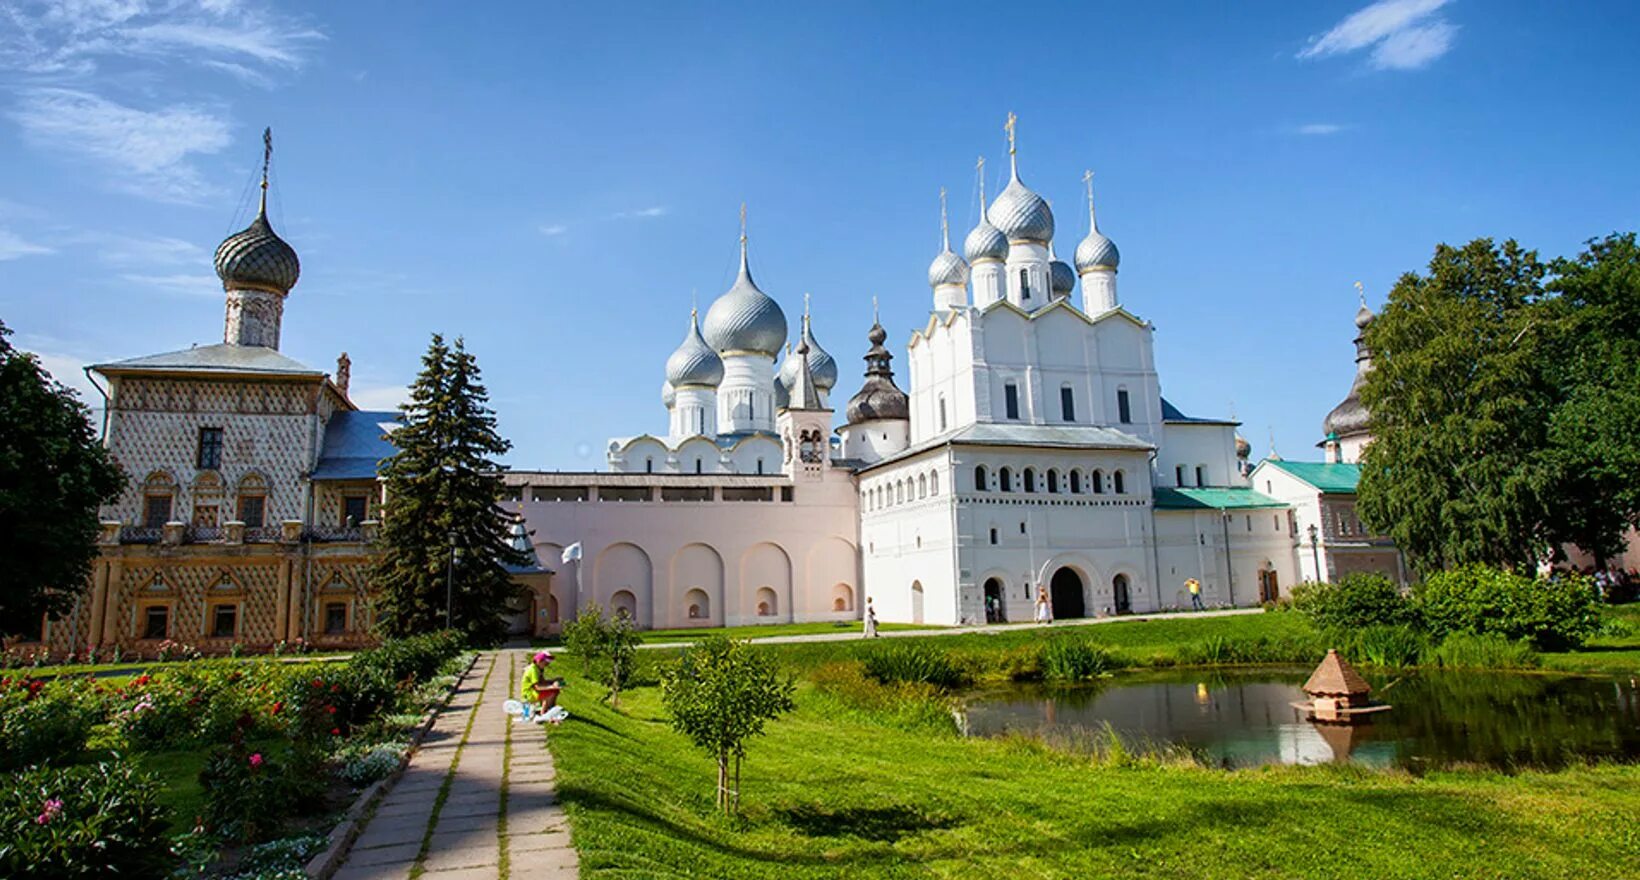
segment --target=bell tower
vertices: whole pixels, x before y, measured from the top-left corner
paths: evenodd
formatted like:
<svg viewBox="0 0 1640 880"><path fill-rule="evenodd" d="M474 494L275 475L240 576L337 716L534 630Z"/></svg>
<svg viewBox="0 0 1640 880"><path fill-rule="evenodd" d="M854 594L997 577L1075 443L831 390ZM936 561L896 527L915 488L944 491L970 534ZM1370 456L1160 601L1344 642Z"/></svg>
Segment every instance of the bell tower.
<svg viewBox="0 0 1640 880"><path fill-rule="evenodd" d="M823 402L815 386L813 373L809 363L808 318L805 313L803 334L795 354L798 364L798 374L791 388L787 405L779 411L775 425L783 447L782 469L795 483L821 481L830 467L830 436L833 411Z"/></svg>

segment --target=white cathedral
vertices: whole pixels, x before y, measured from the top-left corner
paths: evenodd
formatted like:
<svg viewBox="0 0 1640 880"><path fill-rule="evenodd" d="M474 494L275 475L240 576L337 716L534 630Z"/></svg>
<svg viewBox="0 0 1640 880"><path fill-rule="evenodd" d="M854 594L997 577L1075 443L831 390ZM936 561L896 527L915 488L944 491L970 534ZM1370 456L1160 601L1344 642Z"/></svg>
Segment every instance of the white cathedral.
<svg viewBox="0 0 1640 880"><path fill-rule="evenodd" d="M1187 579L1197 579L1207 604L1244 606L1275 598L1296 577L1299 527L1290 504L1252 489L1247 445L1230 419L1187 417L1163 399L1154 360L1154 326L1124 306L1118 292L1119 251L1096 223L1090 182L1088 227L1070 265L1056 258L1051 206L1021 180L1010 121L1010 179L956 253L947 241L930 266L931 314L907 342L910 394L896 386L885 329L871 326L863 380L833 437L838 364L814 337L805 312L792 349L786 314L754 281L743 230L737 280L699 319L692 313L682 343L666 361L662 390L669 430L610 441L606 473L508 472L510 500L526 518L539 556L558 571L531 611L534 631L548 632L590 600L654 628L859 619L869 599L881 621L951 624L1030 619L1038 586L1047 588L1056 619L1188 607ZM582 558L559 565L561 550L578 542Z"/></svg>

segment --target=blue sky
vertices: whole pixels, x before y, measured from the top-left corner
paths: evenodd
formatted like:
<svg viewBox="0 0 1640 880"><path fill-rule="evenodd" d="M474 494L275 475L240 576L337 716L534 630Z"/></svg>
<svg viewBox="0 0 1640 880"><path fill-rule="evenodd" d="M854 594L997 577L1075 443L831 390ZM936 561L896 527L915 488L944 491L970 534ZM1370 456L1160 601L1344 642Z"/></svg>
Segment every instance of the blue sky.
<svg viewBox="0 0 1640 880"><path fill-rule="evenodd" d="M666 428L659 397L663 360L683 336L692 295L704 307L733 280L739 203L748 201L755 275L795 321L811 291L816 335L843 365L838 402L857 389L874 295L897 353L931 307L924 272L938 248L938 188L950 188L954 238L976 220L974 159L989 157L993 191L1005 167L1004 116L1018 113L1022 176L1055 204L1064 256L1086 230L1080 174L1095 169L1102 230L1121 245L1123 304L1154 323L1164 394L1190 414L1239 416L1257 454L1314 455L1320 420L1350 386L1356 279L1375 306L1401 273L1422 268L1436 242L1512 236L1548 255L1573 252L1588 237L1640 227L1640 118L1632 108L1640 5L1418 0L1294 3L867 4L741 5L294 3L253 0L0 1L0 317L62 377L84 387L79 365L221 341L222 295L208 262L216 243L250 218L264 124L275 129L273 223L301 254L304 274L287 304L282 351L327 371L345 349L362 405L391 405L414 374L430 331L463 336L479 357L517 468L600 469L607 437Z"/></svg>

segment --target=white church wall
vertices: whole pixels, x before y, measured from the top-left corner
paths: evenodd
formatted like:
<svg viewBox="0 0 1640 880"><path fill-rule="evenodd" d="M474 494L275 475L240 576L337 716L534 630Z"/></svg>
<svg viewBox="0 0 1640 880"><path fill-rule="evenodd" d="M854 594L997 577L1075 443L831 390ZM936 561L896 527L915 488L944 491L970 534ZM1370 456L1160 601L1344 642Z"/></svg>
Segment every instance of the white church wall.
<svg viewBox="0 0 1640 880"><path fill-rule="evenodd" d="M1201 583L1203 602L1209 605L1251 606L1259 603L1258 573L1263 567L1276 571L1283 593L1298 579L1298 571L1283 509L1257 509L1231 512L1227 518L1219 511L1156 511L1156 524L1162 607L1188 608L1191 603L1185 581L1193 577Z"/></svg>
<svg viewBox="0 0 1640 880"><path fill-rule="evenodd" d="M1226 424L1186 423L1165 423L1161 429L1162 440L1157 457L1158 485L1180 487L1244 485L1244 481L1237 472L1234 442L1234 426ZM1179 470L1183 467L1183 483L1179 482ZM1202 479L1198 482L1198 468Z"/></svg>
<svg viewBox="0 0 1640 880"><path fill-rule="evenodd" d="M731 472L740 474L757 475L762 474L773 475L781 472L782 450L779 442L772 437L758 435L745 438L724 455L729 459Z"/></svg>

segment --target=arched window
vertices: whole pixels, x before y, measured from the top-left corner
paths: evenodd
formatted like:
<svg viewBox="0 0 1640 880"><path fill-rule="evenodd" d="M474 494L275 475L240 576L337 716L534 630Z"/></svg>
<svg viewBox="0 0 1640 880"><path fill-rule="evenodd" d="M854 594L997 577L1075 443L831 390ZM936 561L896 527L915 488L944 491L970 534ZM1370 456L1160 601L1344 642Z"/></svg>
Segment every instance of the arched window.
<svg viewBox="0 0 1640 880"><path fill-rule="evenodd" d="M1029 273L1026 268L1019 269L1019 282L1022 300L1029 300L1031 296Z"/></svg>
<svg viewBox="0 0 1640 880"><path fill-rule="evenodd" d="M937 496L939 493L939 479L937 470L929 473L929 492L930 496Z"/></svg>
<svg viewBox="0 0 1640 880"><path fill-rule="evenodd" d="M1070 492L1073 494L1082 494L1082 481L1080 471L1072 469L1069 473Z"/></svg>
<svg viewBox="0 0 1640 880"><path fill-rule="evenodd" d="M947 428L947 411L945 398L942 394L938 400L939 431L944 432Z"/></svg>
<svg viewBox="0 0 1640 880"><path fill-rule="evenodd" d="M1186 486L1185 470L1185 466L1181 464L1175 467L1176 486L1181 487Z"/></svg>
<svg viewBox="0 0 1640 880"><path fill-rule="evenodd" d="M1036 473L1034 468L1027 467L1024 472L1024 492L1031 493L1036 491Z"/></svg>
<svg viewBox="0 0 1640 880"><path fill-rule="evenodd" d="M267 483L259 474L251 473L243 477L239 483L237 495L237 518L249 529L259 529L266 526Z"/></svg>
<svg viewBox="0 0 1640 880"><path fill-rule="evenodd" d="M921 499L928 497L928 485L926 475L920 475L917 479L917 497Z"/></svg>
<svg viewBox="0 0 1640 880"><path fill-rule="evenodd" d="M652 457L646 457L645 464L645 473L653 473L654 462Z"/></svg>
<svg viewBox="0 0 1640 880"><path fill-rule="evenodd" d="M1000 469L999 476L1000 490L1004 492L1009 492L1013 491L1012 482L1012 474L1010 468L1004 467Z"/></svg>
<svg viewBox="0 0 1640 880"><path fill-rule="evenodd" d="M1113 476L1113 492L1116 494L1125 494L1124 473L1122 470L1116 470Z"/></svg>
<svg viewBox="0 0 1640 880"><path fill-rule="evenodd" d="M757 612L758 616L768 617L778 615L778 597L774 590L768 587L762 587L756 592Z"/></svg>
<svg viewBox="0 0 1640 880"><path fill-rule="evenodd" d="M999 535L997 527L990 527L989 534L990 544L997 545L999 541Z"/></svg>
<svg viewBox="0 0 1640 880"><path fill-rule="evenodd" d="M163 528L172 518L174 500L177 490L176 482L170 475L162 471L155 471L146 478L143 485L144 504L143 509L143 527L151 529Z"/></svg>
<svg viewBox="0 0 1640 880"><path fill-rule="evenodd" d="M1206 468L1203 464L1195 467L1195 486L1202 487L1206 485Z"/></svg>
<svg viewBox="0 0 1640 880"><path fill-rule="evenodd" d="M974 471L975 487L976 491L989 491L987 468L982 465L977 465Z"/></svg>
<svg viewBox="0 0 1640 880"><path fill-rule="evenodd" d="M1094 469L1090 476L1090 485L1091 491L1095 494L1103 494L1104 490L1104 476L1103 471L1099 469Z"/></svg>
<svg viewBox="0 0 1640 880"><path fill-rule="evenodd" d="M698 458L694 462L694 472L697 474L703 474L703 463L702 459Z"/></svg>
<svg viewBox="0 0 1640 880"><path fill-rule="evenodd" d="M1060 491L1058 470L1050 469L1047 473L1047 491L1051 494L1056 494Z"/></svg>

